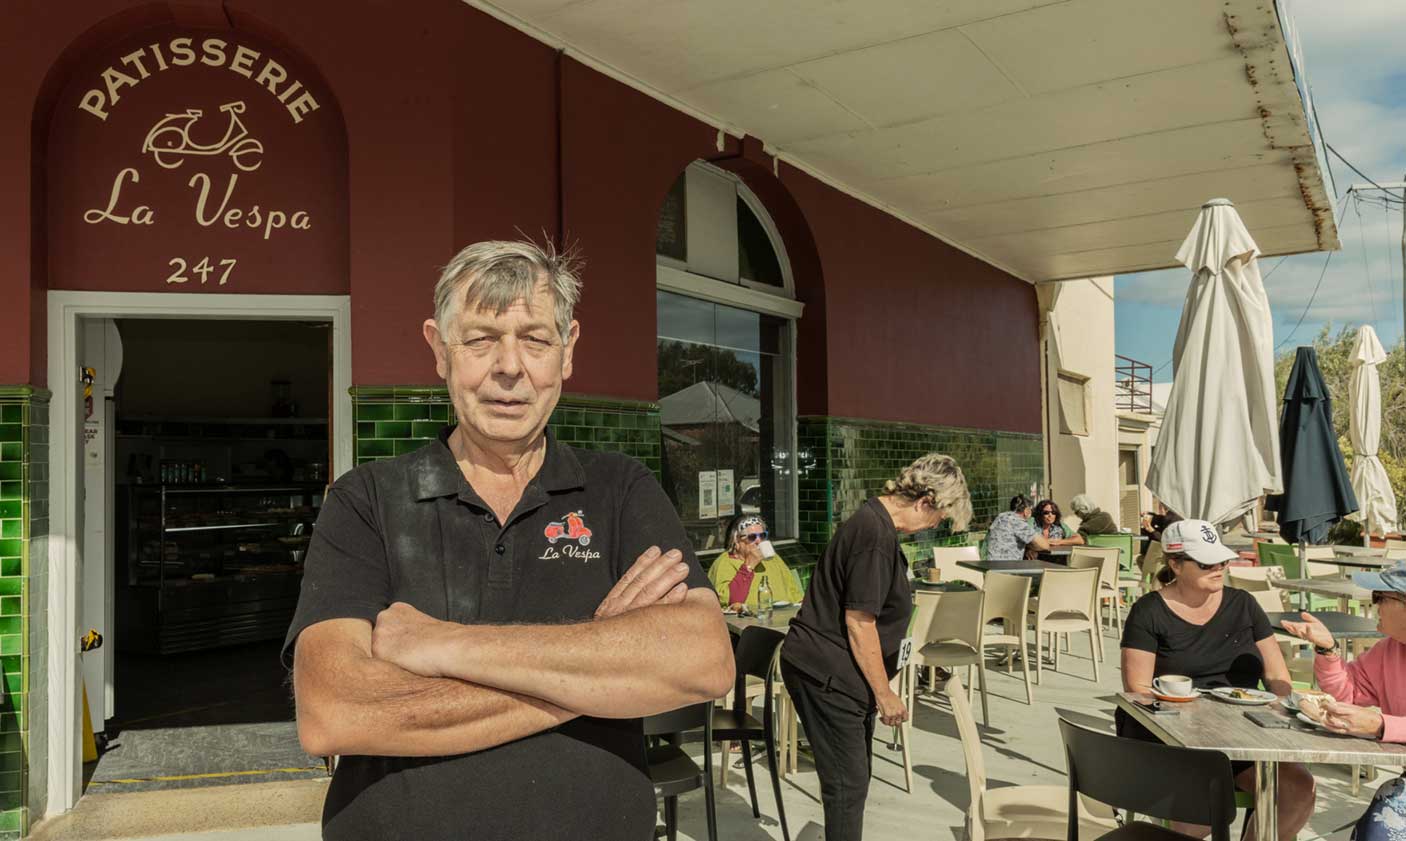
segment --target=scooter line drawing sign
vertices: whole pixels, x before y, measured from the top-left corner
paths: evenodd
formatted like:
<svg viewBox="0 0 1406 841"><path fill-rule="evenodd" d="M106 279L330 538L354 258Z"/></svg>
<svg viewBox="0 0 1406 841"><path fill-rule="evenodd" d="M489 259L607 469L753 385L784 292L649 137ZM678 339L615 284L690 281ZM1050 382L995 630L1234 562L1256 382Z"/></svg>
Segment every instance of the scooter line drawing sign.
<svg viewBox="0 0 1406 841"><path fill-rule="evenodd" d="M180 167L187 155L208 156L227 154L239 169L248 172L256 171L262 162L263 146L258 140L251 137L238 115L247 109L242 100L220 105L219 110L230 116L224 137L212 144L199 144L192 140L189 129L204 115L200 108L188 108L184 112L169 114L153 126L143 142L142 153L150 153L158 165L168 169Z"/></svg>

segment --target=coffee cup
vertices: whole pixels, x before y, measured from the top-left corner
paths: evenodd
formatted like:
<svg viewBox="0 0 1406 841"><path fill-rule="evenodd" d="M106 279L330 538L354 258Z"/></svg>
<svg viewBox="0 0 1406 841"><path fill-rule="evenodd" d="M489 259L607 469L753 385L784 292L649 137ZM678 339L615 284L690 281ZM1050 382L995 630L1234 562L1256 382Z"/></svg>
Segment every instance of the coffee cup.
<svg viewBox="0 0 1406 841"><path fill-rule="evenodd" d="M1185 697L1192 694L1194 686L1192 678L1180 675L1165 675L1154 678L1153 683L1154 689L1161 694L1174 697Z"/></svg>
<svg viewBox="0 0 1406 841"><path fill-rule="evenodd" d="M936 566L931 566L926 571L926 580L930 583L941 583L941 570Z"/></svg>
<svg viewBox="0 0 1406 841"><path fill-rule="evenodd" d="M772 543L768 540L763 540L760 544L759 549L763 559L769 559L777 556L777 554Z"/></svg>

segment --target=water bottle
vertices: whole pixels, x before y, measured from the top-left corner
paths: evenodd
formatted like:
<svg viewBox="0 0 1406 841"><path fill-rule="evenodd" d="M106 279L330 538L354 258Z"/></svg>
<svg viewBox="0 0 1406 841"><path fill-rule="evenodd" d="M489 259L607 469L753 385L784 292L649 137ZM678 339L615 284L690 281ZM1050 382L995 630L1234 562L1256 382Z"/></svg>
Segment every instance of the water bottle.
<svg viewBox="0 0 1406 841"><path fill-rule="evenodd" d="M773 599L767 576L762 575L758 589L758 615L761 620L767 624L770 624L773 611Z"/></svg>

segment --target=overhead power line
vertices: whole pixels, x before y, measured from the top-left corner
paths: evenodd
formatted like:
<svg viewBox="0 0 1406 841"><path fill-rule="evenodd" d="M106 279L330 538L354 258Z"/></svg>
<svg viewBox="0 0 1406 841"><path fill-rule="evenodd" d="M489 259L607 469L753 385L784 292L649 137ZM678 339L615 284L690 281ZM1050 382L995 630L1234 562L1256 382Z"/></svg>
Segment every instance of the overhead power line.
<svg viewBox="0 0 1406 841"><path fill-rule="evenodd" d="M1327 268L1335 252L1329 250L1318 279L1308 303L1293 329L1275 348L1276 352L1293 337L1297 330L1302 324L1313 305L1326 273Z"/></svg>
<svg viewBox="0 0 1406 841"><path fill-rule="evenodd" d="M1366 180L1376 188L1383 191L1389 200L1401 201L1402 200L1394 196L1384 187L1361 171L1333 147L1325 142L1325 147L1335 156L1346 165L1355 173Z"/></svg>

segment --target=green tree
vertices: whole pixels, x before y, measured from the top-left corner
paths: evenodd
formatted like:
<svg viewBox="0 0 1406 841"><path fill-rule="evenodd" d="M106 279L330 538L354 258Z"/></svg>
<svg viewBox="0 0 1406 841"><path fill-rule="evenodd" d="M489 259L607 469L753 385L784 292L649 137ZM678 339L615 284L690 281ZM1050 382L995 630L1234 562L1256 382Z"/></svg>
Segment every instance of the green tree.
<svg viewBox="0 0 1406 841"><path fill-rule="evenodd" d="M664 397L702 381L719 383L751 396L760 396L758 371L755 366L729 349L670 340L661 340L658 347L659 395Z"/></svg>
<svg viewBox="0 0 1406 841"><path fill-rule="evenodd" d="M1406 505L1406 351L1400 343L1389 350L1386 360L1378 366L1381 385L1382 409L1382 435L1378 454L1384 466L1400 506ZM1347 466L1351 470L1355 456L1349 438L1350 382L1353 367L1351 359L1358 335L1358 329L1344 327L1334 332L1332 325L1326 325L1311 343L1317 353L1319 366L1333 404L1333 422ZM1292 348L1278 355L1276 362L1277 393L1281 400L1297 350Z"/></svg>

